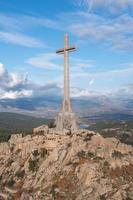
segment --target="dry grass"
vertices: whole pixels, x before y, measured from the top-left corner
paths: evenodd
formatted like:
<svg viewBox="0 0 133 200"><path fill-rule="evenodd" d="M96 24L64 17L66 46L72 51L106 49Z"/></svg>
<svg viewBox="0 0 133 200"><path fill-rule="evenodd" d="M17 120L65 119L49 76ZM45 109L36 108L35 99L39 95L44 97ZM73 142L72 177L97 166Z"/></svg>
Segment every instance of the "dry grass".
<svg viewBox="0 0 133 200"><path fill-rule="evenodd" d="M78 186L78 179L73 170L72 170L67 174L63 176L63 177L59 175L59 176L54 177L53 181L54 183L51 188L50 191L50 192L52 195L54 199L55 200L69 199L74 200L76 199L77 191L76 193ZM48 192L50 187L49 187L45 189L45 192ZM56 192L56 189L60 190L58 191L60 192Z"/></svg>
<svg viewBox="0 0 133 200"><path fill-rule="evenodd" d="M117 167L116 169L110 169L108 173L111 178L113 179L117 178L122 177L125 179L133 179L133 165L129 164L131 165L125 166L124 166L120 168Z"/></svg>

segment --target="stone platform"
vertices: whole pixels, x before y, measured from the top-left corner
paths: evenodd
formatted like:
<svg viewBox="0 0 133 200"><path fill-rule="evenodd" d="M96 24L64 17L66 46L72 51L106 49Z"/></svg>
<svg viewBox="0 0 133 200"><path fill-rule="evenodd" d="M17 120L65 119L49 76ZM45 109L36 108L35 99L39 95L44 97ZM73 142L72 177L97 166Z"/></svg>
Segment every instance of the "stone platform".
<svg viewBox="0 0 133 200"><path fill-rule="evenodd" d="M61 131L65 129L68 130L72 131L77 130L78 127L76 121L76 115L72 112L60 112L57 117L56 122L56 130Z"/></svg>

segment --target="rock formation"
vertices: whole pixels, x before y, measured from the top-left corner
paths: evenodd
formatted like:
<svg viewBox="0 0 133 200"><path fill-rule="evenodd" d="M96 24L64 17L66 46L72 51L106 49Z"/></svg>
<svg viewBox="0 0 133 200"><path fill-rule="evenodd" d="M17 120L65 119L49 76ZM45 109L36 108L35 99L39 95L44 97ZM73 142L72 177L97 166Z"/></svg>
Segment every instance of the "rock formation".
<svg viewBox="0 0 133 200"><path fill-rule="evenodd" d="M100 134L85 130L77 130L71 135L62 135L47 128L48 133L35 134L23 137L22 135L13 135L7 143L0 143L0 199L27 200L106 200L133 200L133 147L122 143L118 140L114 138L103 138Z"/></svg>

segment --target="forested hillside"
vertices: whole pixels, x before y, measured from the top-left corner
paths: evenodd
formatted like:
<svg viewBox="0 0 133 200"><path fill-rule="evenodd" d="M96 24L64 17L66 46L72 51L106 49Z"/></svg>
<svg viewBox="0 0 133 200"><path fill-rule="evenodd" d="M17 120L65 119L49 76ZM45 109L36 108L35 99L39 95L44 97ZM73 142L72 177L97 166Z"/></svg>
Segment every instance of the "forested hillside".
<svg viewBox="0 0 133 200"><path fill-rule="evenodd" d="M5 113L1 112L0 115L0 141L7 141L11 134L15 133L19 133L21 132L25 134L30 133L31 133L33 128L41 125L47 123L49 123L50 120L49 119L39 118L28 116L20 114L10 113Z"/></svg>

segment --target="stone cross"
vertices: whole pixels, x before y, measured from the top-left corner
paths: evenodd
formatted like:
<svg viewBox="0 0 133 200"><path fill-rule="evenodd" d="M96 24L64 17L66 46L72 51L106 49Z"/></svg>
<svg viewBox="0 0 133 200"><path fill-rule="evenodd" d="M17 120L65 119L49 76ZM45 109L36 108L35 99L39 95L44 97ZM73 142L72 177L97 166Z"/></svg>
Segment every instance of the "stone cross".
<svg viewBox="0 0 133 200"><path fill-rule="evenodd" d="M61 112L58 115L56 121L56 128L57 130L62 131L64 129L69 129L73 130L77 129L76 123L76 119L75 115L72 111L70 99L70 86L69 69L69 53L75 51L76 49L76 47L74 46L69 46L68 36L69 35L65 34L64 39L64 48L60 49L57 51L55 52L58 54L64 54L64 96L62 108Z"/></svg>
<svg viewBox="0 0 133 200"><path fill-rule="evenodd" d="M63 49L59 49L59 50L55 52L58 54L64 54L64 94L63 107L63 111L69 111L69 112L71 111L70 96L70 87L69 72L69 52L75 51L77 49L74 46L70 47L69 48L68 36L69 35L65 34L64 39L64 47Z"/></svg>

